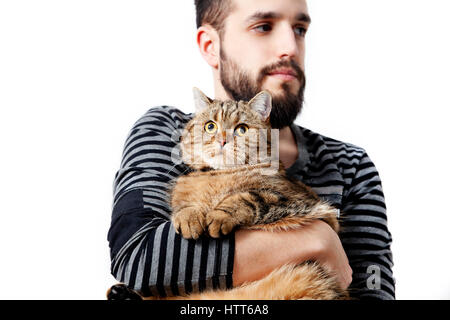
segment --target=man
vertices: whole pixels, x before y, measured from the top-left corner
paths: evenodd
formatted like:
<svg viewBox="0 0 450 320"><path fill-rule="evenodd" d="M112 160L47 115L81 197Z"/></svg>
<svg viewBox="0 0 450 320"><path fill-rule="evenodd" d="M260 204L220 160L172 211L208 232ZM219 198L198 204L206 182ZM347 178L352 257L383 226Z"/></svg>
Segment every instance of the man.
<svg viewBox="0 0 450 320"><path fill-rule="evenodd" d="M319 261L331 272L335 273L342 288L349 288L352 296L358 298L394 299L395 288L392 272L391 235L388 228L381 182L375 167L364 150L356 146L334 140L293 124L301 109L305 84L304 68L305 35L311 21L305 0L196 0L197 18L197 43L201 54L212 69L216 99L248 100L263 89L270 91L273 97L273 108L270 116L271 126L280 129L280 158L290 175L312 187L320 197L332 203L344 215L342 231L338 236L326 223L319 221L298 230L273 233L261 231L239 230L219 240L203 237L198 240L186 240L176 233L170 221L170 209L166 201L168 183L186 170L183 164L173 162L172 154L177 142L172 133L181 130L192 117L174 108L164 106L150 109L133 127L125 145L122 163L115 180L113 216L108 237L111 246L112 272L116 279L144 295L175 295L211 288L228 288L261 278L277 267L289 262Z"/></svg>

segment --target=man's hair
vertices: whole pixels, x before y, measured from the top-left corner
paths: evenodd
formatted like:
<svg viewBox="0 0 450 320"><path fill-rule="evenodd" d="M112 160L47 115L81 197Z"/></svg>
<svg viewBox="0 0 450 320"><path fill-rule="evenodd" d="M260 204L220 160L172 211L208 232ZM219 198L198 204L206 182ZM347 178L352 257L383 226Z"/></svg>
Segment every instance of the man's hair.
<svg viewBox="0 0 450 320"><path fill-rule="evenodd" d="M208 24L218 31L219 35L222 35L223 29L224 29L225 21L232 9L232 0L195 0L196 14L196 20L197 28L205 24Z"/></svg>

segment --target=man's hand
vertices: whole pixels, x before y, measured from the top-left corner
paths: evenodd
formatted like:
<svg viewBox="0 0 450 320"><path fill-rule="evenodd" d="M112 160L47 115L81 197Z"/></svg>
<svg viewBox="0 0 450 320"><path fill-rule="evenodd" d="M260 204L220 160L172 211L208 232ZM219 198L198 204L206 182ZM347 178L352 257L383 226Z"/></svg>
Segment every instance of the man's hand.
<svg viewBox="0 0 450 320"><path fill-rule="evenodd" d="M233 275L233 285L238 286L245 282L249 282L261 279L275 269L285 264L292 263L298 264L308 260L317 261L323 265L329 272L335 274L342 288L346 289L352 281L352 272L346 255L339 238L336 233L329 225L322 221L318 220L309 225L295 230L274 232L258 230L247 230L243 229L236 231L235 240L235 253Z"/></svg>
<svg viewBox="0 0 450 320"><path fill-rule="evenodd" d="M312 260L319 262L322 266L326 268L328 272L337 276L337 279L342 289L347 289L352 281L352 270L349 264L349 262L340 240L336 232L326 223L322 221L319 221L311 225L313 234L317 234L315 241L317 241L316 253L312 255Z"/></svg>

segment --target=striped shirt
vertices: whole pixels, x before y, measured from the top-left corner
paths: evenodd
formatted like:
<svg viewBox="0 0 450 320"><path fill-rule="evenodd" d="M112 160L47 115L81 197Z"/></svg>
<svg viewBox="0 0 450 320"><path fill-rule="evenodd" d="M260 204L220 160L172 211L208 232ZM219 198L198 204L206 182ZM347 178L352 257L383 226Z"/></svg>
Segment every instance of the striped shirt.
<svg viewBox="0 0 450 320"><path fill-rule="evenodd" d="M155 295L166 296L183 294L211 288L231 288L234 257L234 234L218 239L202 237L198 240L187 240L176 234L170 220L171 209L167 201L168 197L167 190L170 181L185 173L188 169L183 163L177 160L179 135L193 114L186 114L174 107L162 106L151 109L134 124L125 142L121 165L114 179L112 219L108 237L111 253L111 272L116 279L145 296ZM338 141L293 124L291 128L296 139L300 156L292 166L286 170L287 174L310 186L320 197L334 205L340 213L341 230L339 235L353 271L353 281L349 289L353 297L363 299L395 299L395 283L392 272L393 261L390 247L392 240L387 224L386 208L379 174L364 149L351 144Z"/></svg>

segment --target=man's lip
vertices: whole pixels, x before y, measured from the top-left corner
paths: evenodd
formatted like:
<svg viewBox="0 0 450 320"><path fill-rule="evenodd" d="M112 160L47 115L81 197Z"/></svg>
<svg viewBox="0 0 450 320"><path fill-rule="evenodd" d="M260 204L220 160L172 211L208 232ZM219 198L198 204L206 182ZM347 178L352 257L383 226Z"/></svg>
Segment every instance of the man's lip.
<svg viewBox="0 0 450 320"><path fill-rule="evenodd" d="M289 69L277 69L279 70L275 70L268 73L270 75L286 75L290 76L297 77L297 73L293 70Z"/></svg>
<svg viewBox="0 0 450 320"><path fill-rule="evenodd" d="M292 81L296 80L299 81L298 78L297 73L291 70L287 70L284 69L280 70L276 70L268 73L268 76L271 77L278 79L282 81Z"/></svg>

